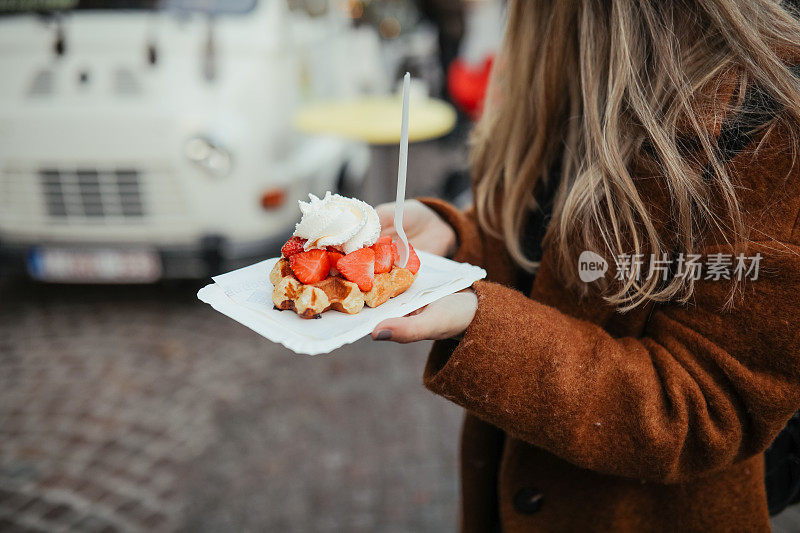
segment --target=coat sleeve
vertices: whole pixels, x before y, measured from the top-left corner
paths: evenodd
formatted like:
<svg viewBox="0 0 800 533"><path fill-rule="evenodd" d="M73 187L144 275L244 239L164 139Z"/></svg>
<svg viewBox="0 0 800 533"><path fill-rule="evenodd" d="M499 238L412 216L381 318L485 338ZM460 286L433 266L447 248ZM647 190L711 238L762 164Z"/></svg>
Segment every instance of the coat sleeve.
<svg viewBox="0 0 800 533"><path fill-rule="evenodd" d="M721 311L731 285L718 281L699 281L691 305L665 305L655 308L642 337L614 338L597 325L571 317L505 286L485 281L474 284L479 303L476 315L460 341L437 341L427 363L424 380L427 387L519 439L545 449L578 466L603 473L664 482L677 482L718 469L763 451L800 404L800 338L797 318L800 314L800 247L778 242L762 242L751 245L747 255L762 254L759 279L745 282L744 300L733 311Z"/></svg>

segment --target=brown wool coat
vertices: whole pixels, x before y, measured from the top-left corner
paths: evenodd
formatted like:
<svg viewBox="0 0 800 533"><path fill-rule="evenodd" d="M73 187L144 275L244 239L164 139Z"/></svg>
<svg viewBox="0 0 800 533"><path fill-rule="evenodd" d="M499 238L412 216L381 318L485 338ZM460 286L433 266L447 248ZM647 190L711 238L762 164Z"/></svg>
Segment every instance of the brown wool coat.
<svg viewBox="0 0 800 533"><path fill-rule="evenodd" d="M464 532L491 532L499 521L504 533L539 531L769 531L764 482L763 452L800 403L800 164L793 166L785 129L777 128L759 140L761 149L754 153L755 143L728 165L738 184L746 224L753 229L748 255L762 254L758 280L746 283L744 302L728 313L721 310L730 288L725 282L699 280L692 303L649 305L621 315L593 294L582 300L564 288L555 270L552 250L546 249L531 292L526 295L513 288L516 272L503 244L480 231L472 213L463 213L436 199L423 200L455 228L460 243L455 259L485 266L489 278L474 285L479 300L476 316L461 339L435 342L424 373L424 383L430 390L466 408L461 447L462 509L461 527ZM664 199L642 169L638 172L643 193L654 206ZM726 249L709 244L703 255ZM710 118L709 127L719 129L718 119Z"/></svg>

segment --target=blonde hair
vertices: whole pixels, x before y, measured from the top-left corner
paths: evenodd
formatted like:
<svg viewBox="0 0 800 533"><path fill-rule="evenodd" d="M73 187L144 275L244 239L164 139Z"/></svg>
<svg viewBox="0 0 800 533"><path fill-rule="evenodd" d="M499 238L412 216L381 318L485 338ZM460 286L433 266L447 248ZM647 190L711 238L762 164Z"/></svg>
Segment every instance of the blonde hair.
<svg viewBox="0 0 800 533"><path fill-rule="evenodd" d="M720 235L732 245L747 239L733 182L717 152L714 131L702 117L704 112L716 120L741 104L744 89L756 83L784 109L777 116L795 132L800 121L800 87L776 50L799 50L800 23L775 0L510 0L506 36L491 78L485 110L473 136L472 162L475 179L475 206L482 229L504 240L512 258L523 268L533 271L537 265L525 255L521 241L527 216L537 205L536 194L560 167L560 176L546 242L555 249L560 273L570 287L586 289L577 279L576 260L582 250L592 250L610 258L622 254L695 254L710 231ZM656 277L604 285L604 298L623 312L648 301L688 300L695 289L690 275L662 281ZM634 163L648 160L668 197L667 205L647 206L632 175ZM719 99L703 97L718 91L713 85L730 68L741 74L735 96L726 108ZM668 236L656 222L663 219L675 225ZM702 178L705 167L711 168L710 179Z"/></svg>

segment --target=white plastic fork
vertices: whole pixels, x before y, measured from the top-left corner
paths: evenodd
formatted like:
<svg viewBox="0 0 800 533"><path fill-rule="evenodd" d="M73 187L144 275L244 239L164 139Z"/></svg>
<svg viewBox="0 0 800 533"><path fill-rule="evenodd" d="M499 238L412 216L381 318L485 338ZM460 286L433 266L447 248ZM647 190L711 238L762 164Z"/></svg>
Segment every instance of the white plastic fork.
<svg viewBox="0 0 800 533"><path fill-rule="evenodd" d="M395 210L394 217L394 227L402 244L398 248L400 266L404 268L406 266L409 256L409 244L403 226L404 198L405 200L407 166L409 125L409 100L410 74L407 72L404 77L403 84L403 95L401 131L401 137L399 149L399 160Z"/></svg>

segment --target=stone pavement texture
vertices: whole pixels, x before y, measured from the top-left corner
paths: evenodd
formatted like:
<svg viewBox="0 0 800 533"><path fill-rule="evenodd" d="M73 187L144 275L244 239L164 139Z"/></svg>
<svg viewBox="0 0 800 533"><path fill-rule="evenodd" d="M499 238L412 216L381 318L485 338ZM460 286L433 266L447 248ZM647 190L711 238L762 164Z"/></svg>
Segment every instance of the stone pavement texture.
<svg viewBox="0 0 800 533"><path fill-rule="evenodd" d="M455 530L457 503L456 450L461 410L422 389L420 377L428 345L400 346L363 340L326 356L297 356L267 341L194 299L197 286L185 284L144 287L71 287L0 281L0 532L233 531L286 532L439 532ZM794 507L772 521L775 533L800 532L800 512Z"/></svg>
<svg viewBox="0 0 800 533"><path fill-rule="evenodd" d="M456 450L461 410L422 389L421 374L428 345L402 346L363 340L326 356L299 356L267 341L194 299L197 285L159 285L148 287L81 287L41 285L0 280L0 531L56 531L107 532L119 531L440 532L455 529L457 504Z"/></svg>

